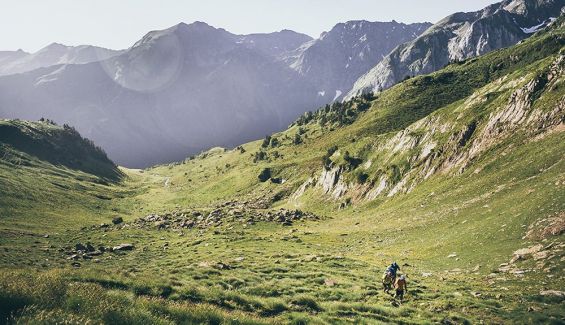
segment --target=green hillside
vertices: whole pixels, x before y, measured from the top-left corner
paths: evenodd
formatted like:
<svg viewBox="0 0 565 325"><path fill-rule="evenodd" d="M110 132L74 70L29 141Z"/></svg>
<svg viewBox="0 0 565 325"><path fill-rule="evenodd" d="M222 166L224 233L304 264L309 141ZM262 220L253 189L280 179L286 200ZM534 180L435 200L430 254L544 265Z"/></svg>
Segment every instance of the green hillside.
<svg viewBox="0 0 565 325"><path fill-rule="evenodd" d="M44 123L0 121L0 268L0 318L22 323L223 323L244 324L274 323L317 324L350 323L449 324L472 323L563 323L565 240L565 83L565 27L561 18L550 28L513 47L450 65L430 75L408 79L383 93L358 97L347 103L332 104L302 116L286 130L232 149L214 148L182 162L139 170L117 169L98 149L71 130ZM385 266L396 260L408 278L409 293L402 305L382 290L380 280Z"/></svg>

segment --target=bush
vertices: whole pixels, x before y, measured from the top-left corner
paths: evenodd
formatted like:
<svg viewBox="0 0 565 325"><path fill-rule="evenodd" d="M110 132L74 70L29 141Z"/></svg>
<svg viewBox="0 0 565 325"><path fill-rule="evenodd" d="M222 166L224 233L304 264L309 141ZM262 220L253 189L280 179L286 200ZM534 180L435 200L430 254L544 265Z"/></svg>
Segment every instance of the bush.
<svg viewBox="0 0 565 325"><path fill-rule="evenodd" d="M358 174L357 175L357 182L360 184L364 184L367 180L369 177L369 175L365 173L360 173Z"/></svg>
<svg viewBox="0 0 565 325"><path fill-rule="evenodd" d="M255 163L259 161L267 160L268 158L268 154L266 152L262 151L257 151L253 156L253 162Z"/></svg>
<svg viewBox="0 0 565 325"><path fill-rule="evenodd" d="M326 154L322 157L322 161L323 167L327 170L329 170L331 167L333 163L330 158L338 149L338 147L334 145L328 149Z"/></svg>
<svg viewBox="0 0 565 325"><path fill-rule="evenodd" d="M270 168L264 168L258 176L258 177L261 182L265 182L271 178L271 172Z"/></svg>
<svg viewBox="0 0 565 325"><path fill-rule="evenodd" d="M267 135L263 141L261 145L262 148L266 148L269 147L271 140L271 136Z"/></svg>

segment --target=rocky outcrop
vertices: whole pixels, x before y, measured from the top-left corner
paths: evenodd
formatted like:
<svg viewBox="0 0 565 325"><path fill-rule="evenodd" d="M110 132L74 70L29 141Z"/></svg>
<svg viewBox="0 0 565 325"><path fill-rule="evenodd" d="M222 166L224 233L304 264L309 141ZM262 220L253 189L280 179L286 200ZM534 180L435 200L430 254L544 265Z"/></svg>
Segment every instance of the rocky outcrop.
<svg viewBox="0 0 565 325"><path fill-rule="evenodd" d="M324 169L322 172L318 181L318 185L323 189L324 194L331 194L331 197L338 198L344 195L348 191L348 186L341 177L343 171L343 167L338 166L333 168L329 170Z"/></svg>
<svg viewBox="0 0 565 325"><path fill-rule="evenodd" d="M543 134L555 129L565 121L565 95L549 104L536 104L541 97L554 90L563 79L565 64L565 56L560 55L542 72L524 77L512 79L505 77L474 93L455 109L455 118L445 114L433 114L390 136L382 138L373 145L371 157L376 161L357 167L366 169L377 163L379 170L371 183L362 185L346 181L344 176L347 172L340 166L322 170L316 185L323 193L333 199L345 197L372 200L380 196L393 196L412 191L417 185L435 174L442 173L460 174L468 168L480 155L517 132L522 132L534 139L536 135ZM507 97L505 105L495 104L489 109L490 113L482 118L473 114L474 110L486 104L486 99L494 93Z"/></svg>
<svg viewBox="0 0 565 325"><path fill-rule="evenodd" d="M531 133L540 132L562 123L565 119L565 97L560 98L551 109L534 109L534 103L544 91L552 88L558 78L563 76L565 65L565 56L560 55L553 63L546 72L533 78L523 86L512 93L506 106L499 110L491 113L478 134L470 144L469 148L457 148L456 153L449 159L444 162L441 168L447 170L458 167L460 173L478 156L496 143L511 135L519 128L526 129Z"/></svg>
<svg viewBox="0 0 565 325"><path fill-rule="evenodd" d="M513 45L542 29L559 16L565 4L565 0L546 0L542 1L528 0L507 0L500 3L491 5L479 11L470 13L457 13L442 20L429 29L417 39L399 46L368 72L359 78L355 83L352 89L345 98L347 99L365 92L378 92L390 87L407 77L431 73L440 69L451 62L463 60L487 53L493 50Z"/></svg>

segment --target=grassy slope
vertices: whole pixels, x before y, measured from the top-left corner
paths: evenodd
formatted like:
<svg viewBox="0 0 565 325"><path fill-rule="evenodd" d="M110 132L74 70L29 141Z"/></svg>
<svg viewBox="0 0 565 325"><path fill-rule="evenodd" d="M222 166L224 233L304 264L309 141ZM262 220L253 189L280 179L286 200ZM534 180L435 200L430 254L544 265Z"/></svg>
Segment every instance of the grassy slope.
<svg viewBox="0 0 565 325"><path fill-rule="evenodd" d="M379 160L370 147L431 113L454 123L465 99L479 89L495 89L490 83L505 75L514 80L535 73L550 63L563 45L563 29L537 36L513 48L495 52L463 64L453 65L432 75L411 79L380 95L369 110L350 126L331 129L313 123L303 126L307 136L304 144L291 145L297 126L275 135L283 144L266 152L278 151L283 157L254 163L250 155L260 150L261 140L243 145L246 151L217 149L181 164L155 167L144 171L124 170L129 177L120 184L100 184L91 175L52 165L28 155L29 166L0 165L0 182L6 183L1 223L0 264L12 268L0 285L6 289L1 302L13 301L12 308L35 303L39 308L24 311L21 322L55 317L142 322L237 322L342 321L423 323L433 321L544 322L564 320L560 300L539 297L540 288L561 290L565 285L558 256L550 264L549 272L534 272L522 277L492 273L500 264L509 260L513 251L536 242L522 238L528 225L538 219L564 212L564 132L555 132L533 141L519 133L486 152L461 175L436 175L409 194L357 204L345 210L337 210L337 203L310 189L299 201L274 201L274 206L299 207L329 217L323 221L300 223L290 228L275 224L227 225L209 231L187 230L183 237L173 232L130 229L104 232L80 227L107 221L118 213L127 219L180 207L199 207L231 199L271 199L276 193L290 194L310 176L321 171L321 156L334 144L365 159ZM112 245L127 241L139 247L131 253L104 257L97 263L84 261L80 270L72 270L55 249L87 240L97 244ZM411 295L403 307L391 307L391 298L379 291L378 279L384 265L392 260L399 260L410 279ZM506 102L511 90L496 92L494 99L465 113L472 118L484 116ZM28 286L19 269L61 268L65 271L41 272L33 281L52 283L60 292ZM260 183L256 177L265 166L287 181L283 184ZM540 99L539 105L551 104L564 93L562 87ZM200 264L221 261L235 266L234 270L217 270ZM64 300L54 303L42 298L53 296ZM563 235L545 241L562 243ZM325 285L326 279L337 283L333 286ZM46 176L34 177L38 170ZM515 54L521 60L508 59ZM532 267L525 260L523 268ZM50 232L49 239L40 235ZM454 252L458 258L447 258Z"/></svg>

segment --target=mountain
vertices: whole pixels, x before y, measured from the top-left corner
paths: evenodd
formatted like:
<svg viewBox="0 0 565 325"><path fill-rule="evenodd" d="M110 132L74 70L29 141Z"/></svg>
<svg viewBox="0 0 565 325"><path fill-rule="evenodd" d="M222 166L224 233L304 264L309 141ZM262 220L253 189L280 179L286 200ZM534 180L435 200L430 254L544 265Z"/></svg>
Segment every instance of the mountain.
<svg viewBox="0 0 565 325"><path fill-rule="evenodd" d="M395 23L372 23L366 22L340 24L317 42L305 35L286 30L267 34L235 35L223 29L210 26L201 21L190 24L181 23L168 29L150 32L123 53L105 60L83 64L57 65L38 69L21 74L0 77L0 116L35 120L43 117L75 126L82 134L96 142L119 164L135 167L144 167L157 163L179 160L213 146L233 146L285 128L298 116L308 110L333 100L336 95L322 90L326 78L313 73L332 64L337 64L327 85L334 90L349 87L340 81L339 74L349 75L348 80L354 80L363 68L376 62L376 58L407 39L416 37L423 25L406 25Z"/></svg>
<svg viewBox="0 0 565 325"><path fill-rule="evenodd" d="M560 324L565 317L564 302L565 229L565 17L560 17L554 24L514 46L492 51L471 60L453 63L433 73L408 79L382 92L324 106L299 118L288 129L230 149L214 148L186 160L139 170L119 168L126 176L114 182L103 182L94 174L45 160L22 146L10 146L10 155L0 154L0 323L204 324L375 324ZM28 129L68 129L35 122L0 121L13 124L22 137L34 138L32 146L44 144L50 153L57 133ZM381 275L394 260L400 265L399 273L407 277L409 291L402 301L383 290ZM66 154L64 160L84 161L79 150Z"/></svg>
<svg viewBox="0 0 565 325"><path fill-rule="evenodd" d="M114 56L118 55L123 52L89 45L73 46L67 46L57 43L53 43L34 53L28 53L21 50L0 52L0 76L18 73L22 73L44 67L63 64L83 64L107 59Z"/></svg>
<svg viewBox="0 0 565 325"><path fill-rule="evenodd" d="M74 128L67 125L59 126L50 121L34 122L15 120L2 120L0 122L0 154L3 158L3 163L11 164L14 169L20 166L33 166L36 161L46 162L52 165L61 166L97 176L103 179L114 181L120 180L122 174L114 163L108 158L103 150L98 147L91 141L82 137Z"/></svg>
<svg viewBox="0 0 565 325"><path fill-rule="evenodd" d="M493 50L513 45L526 38L536 31L542 29L562 13L565 4L565 0L507 0L490 6L476 12L464 13L457 13L447 17L434 25L419 37L398 47L356 81L347 98L369 91L377 92L387 88L408 77L430 73L443 67L450 62L464 60L487 53Z"/></svg>
<svg viewBox="0 0 565 325"><path fill-rule="evenodd" d="M239 42L246 45L251 48L257 49L263 53L273 57L278 58L285 55L285 53L292 51L298 48L303 44L312 40L310 36L302 34L289 30L282 30L282 31L270 33L242 35L238 41Z"/></svg>
<svg viewBox="0 0 565 325"><path fill-rule="evenodd" d="M228 146L258 137L285 126L306 107L314 105L316 96L308 96L308 85L294 77L293 71L275 59L279 54L309 38L293 32L285 32L262 35L236 35L200 22L188 25L183 23L164 30L150 32L124 53L106 60L80 65L62 65L35 70L28 73L0 78L0 111L3 116L36 119L43 117L76 126L83 134L102 146L116 162L130 166L147 166L158 162L177 160L211 146L220 144Z"/></svg>
<svg viewBox="0 0 565 325"><path fill-rule="evenodd" d="M390 22L370 22L362 20L336 24L330 31L323 33L320 37L305 44L290 55L288 60L291 67L317 87L319 96L326 102L338 100L350 90L354 82L363 74L376 64L393 49L400 44L413 40L425 31L432 24L428 23L405 24L394 21Z"/></svg>

